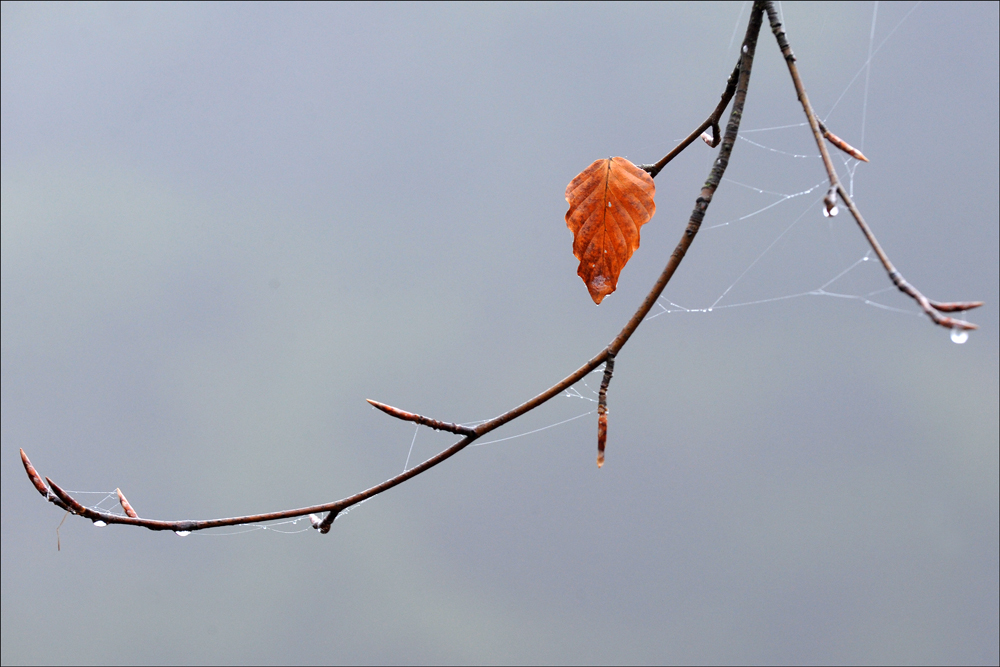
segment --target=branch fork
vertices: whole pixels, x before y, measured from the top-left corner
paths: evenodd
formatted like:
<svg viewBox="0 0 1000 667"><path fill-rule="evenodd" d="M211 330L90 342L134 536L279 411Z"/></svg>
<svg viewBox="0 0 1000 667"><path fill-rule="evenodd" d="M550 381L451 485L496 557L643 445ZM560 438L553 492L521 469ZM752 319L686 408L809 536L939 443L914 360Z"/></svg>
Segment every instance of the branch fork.
<svg viewBox="0 0 1000 667"><path fill-rule="evenodd" d="M738 63L730 75L718 106L700 126L656 164L641 166L653 178L677 155L700 136L712 147L722 146L707 179L702 187L681 237L662 272L635 313L611 343L570 375L526 402L473 428L433 419L368 399L372 406L396 418L463 436L458 442L419 464L379 484L337 501L306 507L254 515L196 521L161 521L140 518L119 490L115 489L124 514L114 514L85 507L48 478L43 481L22 449L21 459L30 482L45 499L70 513L85 517L100 525L115 523L139 526L158 531L171 530L184 535L196 530L280 520L307 516L313 528L324 534L328 532L339 513L412 478L448 459L484 435L536 408L564 391L604 364L604 374L599 394L598 411L598 466L603 465L607 431L607 392L613 373L615 358L654 306L678 267L698 232L707 210L726 170L738 133L746 98L757 40L765 10L791 75L793 83L820 151L831 184L824 202L827 215L835 215L838 196L849 209L897 288L914 298L936 325L963 330L975 329L977 325L942 314L968 310L981 306L981 301L951 302L930 301L906 281L891 263L837 177L824 140L858 160L868 161L863 154L829 131L813 112L795 64L795 60L772 2L754 2ZM731 101L732 109L724 135L720 135L720 117Z"/></svg>
<svg viewBox="0 0 1000 667"><path fill-rule="evenodd" d="M914 299L935 324L951 329L974 330L979 326L964 320L946 316L941 313L969 310L984 305L981 301L943 303L932 301L904 279L890 260L839 179L823 138L851 156L864 161L869 161L861 153L829 131L814 112L797 69L796 60L772 1L765 4L771 29L786 62L796 91L820 152L830 183L830 188L824 200L826 215L836 215L836 196L838 195L847 207L884 267L889 277L898 289Z"/></svg>

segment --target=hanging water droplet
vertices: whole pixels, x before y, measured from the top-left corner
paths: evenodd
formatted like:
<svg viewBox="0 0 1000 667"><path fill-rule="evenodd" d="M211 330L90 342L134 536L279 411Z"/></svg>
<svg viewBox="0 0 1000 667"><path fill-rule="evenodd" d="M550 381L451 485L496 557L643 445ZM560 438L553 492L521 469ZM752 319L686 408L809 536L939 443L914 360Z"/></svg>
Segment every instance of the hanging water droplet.
<svg viewBox="0 0 1000 667"><path fill-rule="evenodd" d="M104 527L108 525L105 521L101 520L97 520L93 522L93 525L97 527Z"/></svg>
<svg viewBox="0 0 1000 667"><path fill-rule="evenodd" d="M964 344L968 340L969 336L968 331L957 327L951 329L950 337L952 342L956 344Z"/></svg>
<svg viewBox="0 0 1000 667"><path fill-rule="evenodd" d="M707 310L707 312L712 312L713 310L712 306L711 308L710 306Z"/></svg>
<svg viewBox="0 0 1000 667"><path fill-rule="evenodd" d="M187 536L191 534L191 531L184 530L182 531L174 531L177 536L183 537Z"/></svg>

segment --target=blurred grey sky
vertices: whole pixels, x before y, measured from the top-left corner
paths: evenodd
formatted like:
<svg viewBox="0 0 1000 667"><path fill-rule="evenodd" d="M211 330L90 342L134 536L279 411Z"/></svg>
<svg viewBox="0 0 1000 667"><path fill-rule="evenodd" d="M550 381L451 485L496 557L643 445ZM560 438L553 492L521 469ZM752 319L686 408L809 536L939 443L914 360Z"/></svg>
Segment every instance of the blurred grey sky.
<svg viewBox="0 0 1000 667"><path fill-rule="evenodd" d="M493 662L993 663L998 662L998 246L998 4L883 3L868 3L781 4L810 98L831 129L871 157L849 180L861 208L901 273L933 299L984 299L970 318L983 327L959 346L890 286L848 215L821 217L823 171L806 127L745 133L694 247L664 295L671 311L645 323L619 357L611 389L608 463L597 471L594 414L516 440L475 448L338 519L331 533L173 536L67 519L55 550L60 512L40 499L24 478L16 450L24 446L41 473L74 490L123 490L142 516L205 518L296 507L340 498L402 471L415 430L368 408L367 397L454 422L493 417L565 376L607 343L637 306L676 243L716 151L695 144L657 178L657 211L613 295L596 308L576 273L563 196L566 183L596 158L622 154L637 163L656 161L713 109L736 59L748 4L678 5L2 4L2 329L2 663ZM784 64L766 27L761 34L743 130L803 123ZM555 424L594 409L586 399L560 398L495 434L498 439ZM450 437L421 430L410 465L452 442ZM843 295L774 299L814 290L851 268L825 290Z"/></svg>

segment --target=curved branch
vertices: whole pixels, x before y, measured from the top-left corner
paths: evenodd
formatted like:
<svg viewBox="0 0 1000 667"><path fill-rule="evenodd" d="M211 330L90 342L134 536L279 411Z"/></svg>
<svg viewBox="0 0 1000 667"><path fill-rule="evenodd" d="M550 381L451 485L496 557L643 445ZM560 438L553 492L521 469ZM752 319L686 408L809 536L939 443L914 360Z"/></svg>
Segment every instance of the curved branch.
<svg viewBox="0 0 1000 667"><path fill-rule="evenodd" d="M816 115L810 103L796 65L796 60L772 2L766 2L765 6L772 32L785 59L796 91L821 154L831 186L824 201L828 215L836 215L836 195L840 196L883 265L889 276L898 289L914 299L935 324L952 329L973 330L979 327L967 321L943 315L941 313L972 309L983 305L983 301L943 303L931 301L912 285L905 280L890 260L840 181L824 141L824 135L841 149L851 153L847 149L855 150L826 129ZM853 156L868 161L859 153Z"/></svg>
<svg viewBox="0 0 1000 667"><path fill-rule="evenodd" d="M462 439L436 455L394 477L349 497L333 502L296 509L246 516L194 521L159 521L128 515L113 514L85 507L47 477L44 483L22 450L22 461L30 481L45 498L62 508L96 522L139 526L154 530L172 530L180 534L212 528L287 519L310 515L313 527L324 533L328 532L337 515L345 509L390 489L420 474L453 456L482 436L536 408L567 389L604 363L608 365L602 390L605 394L610 378L611 362L646 317L681 262L699 230L707 209L727 167L736 139L746 98L754 55L764 9L763 3L755 1L743 45L740 61L729 79L726 91L715 111L692 135L657 164L646 168L653 177L669 161L709 127L713 127L713 144L718 145L718 118L732 99L733 105L719 154L699 195L682 236L658 279L633 316L609 345L567 377L526 402L471 429L406 412L374 401L369 403L391 415L431 427L464 434ZM326 512L327 516L321 521L315 515Z"/></svg>

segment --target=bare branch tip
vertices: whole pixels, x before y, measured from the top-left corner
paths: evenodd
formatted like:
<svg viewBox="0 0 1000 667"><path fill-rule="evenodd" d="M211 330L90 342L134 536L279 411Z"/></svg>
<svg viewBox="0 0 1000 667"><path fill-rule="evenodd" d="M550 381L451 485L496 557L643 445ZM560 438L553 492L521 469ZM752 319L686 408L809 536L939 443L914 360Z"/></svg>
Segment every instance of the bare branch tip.
<svg viewBox="0 0 1000 667"><path fill-rule="evenodd" d="M391 416L404 420L413 421L417 415L407 412L386 404L370 399L365 399L369 404Z"/></svg>
<svg viewBox="0 0 1000 667"><path fill-rule="evenodd" d="M822 134L831 144L852 157L861 161L870 162L862 152L831 132L817 116L816 120Z"/></svg>
<svg viewBox="0 0 1000 667"><path fill-rule="evenodd" d="M929 300L929 302L932 307L940 312L960 312L974 309L981 306L985 303L981 301L961 302L940 302Z"/></svg>
<svg viewBox="0 0 1000 667"><path fill-rule="evenodd" d="M120 488L116 488L116 492L121 506L126 515L132 518L138 518L138 516L128 501L120 490Z"/></svg>
<svg viewBox="0 0 1000 667"><path fill-rule="evenodd" d="M943 317L939 323L946 328L963 330L966 331L970 331L979 329L979 326L973 323L963 320L947 317Z"/></svg>
<svg viewBox="0 0 1000 667"><path fill-rule="evenodd" d="M44 497L48 498L50 495L50 491L41 478L31 463L23 449L21 447L20 452L21 459L27 475L32 484Z"/></svg>

